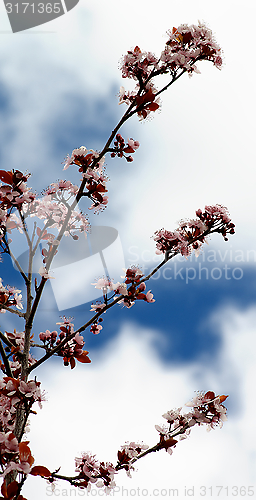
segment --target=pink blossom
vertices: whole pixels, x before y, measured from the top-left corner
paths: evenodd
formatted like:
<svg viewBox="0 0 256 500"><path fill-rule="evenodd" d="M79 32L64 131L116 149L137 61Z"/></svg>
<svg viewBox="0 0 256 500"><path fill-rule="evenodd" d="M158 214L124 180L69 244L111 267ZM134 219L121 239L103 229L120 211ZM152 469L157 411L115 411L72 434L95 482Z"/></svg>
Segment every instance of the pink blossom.
<svg viewBox="0 0 256 500"><path fill-rule="evenodd" d="M127 143L130 148L135 151L135 150L139 148L140 145L138 141L134 141L134 140L130 138L130 139L127 140Z"/></svg>
<svg viewBox="0 0 256 500"><path fill-rule="evenodd" d="M131 477L131 473L134 469L133 465L132 464L134 459L136 459L141 453L149 448L146 444L142 443L130 442L126 442L125 444L121 446L121 450L118 451L118 465L123 467L126 471L128 477Z"/></svg>
<svg viewBox="0 0 256 500"><path fill-rule="evenodd" d="M0 437L1 449L3 446L4 451L9 451L7 452L15 453L17 452L19 448L18 445L18 441L14 434L10 431L6 433L0 433Z"/></svg>
<svg viewBox="0 0 256 500"><path fill-rule="evenodd" d="M114 285L113 281L112 281L108 278L99 278L96 283L90 283L95 286L96 289L102 289L104 294L108 293L109 292L107 291L114 290Z"/></svg>
<svg viewBox="0 0 256 500"><path fill-rule="evenodd" d="M23 309L22 298L22 294L15 293L14 295L15 305L19 310Z"/></svg>
<svg viewBox="0 0 256 500"><path fill-rule="evenodd" d="M73 318L67 318L64 316L63 315L62 321L56 323L56 324L61 326L63 327L67 327L71 328L74 327L74 323L71 322Z"/></svg>
<svg viewBox="0 0 256 500"><path fill-rule="evenodd" d="M95 323L91 325L90 331L94 334L96 335L99 334L103 327L97 323Z"/></svg>
<svg viewBox="0 0 256 500"><path fill-rule="evenodd" d="M44 342L50 339L51 337L51 332L48 330L44 331L46 332L41 332L39 335L39 339Z"/></svg>
<svg viewBox="0 0 256 500"><path fill-rule="evenodd" d="M151 303L155 302L155 299L153 299L153 293L152 295L151 290L149 290L146 295L146 301L149 303Z"/></svg>
<svg viewBox="0 0 256 500"><path fill-rule="evenodd" d="M73 164L73 163L75 159L86 155L88 151L85 146L80 146L82 147L73 150L71 157L70 158L68 154L66 160L63 170L64 170L68 169L71 164Z"/></svg>
<svg viewBox="0 0 256 500"><path fill-rule="evenodd" d="M96 302L96 304L91 304L91 308L90 311L92 311L96 313L98 312L105 307L105 304L104 303L100 303Z"/></svg>
<svg viewBox="0 0 256 500"><path fill-rule="evenodd" d="M114 289L116 294L124 295L128 295L127 287L126 283L121 283L117 282L114 286L113 284L114 288L112 289Z"/></svg>
<svg viewBox="0 0 256 500"><path fill-rule="evenodd" d="M121 446L121 450L125 451L125 452L131 459L136 457L143 451L147 450L149 447L148 445L143 443L144 442L126 442L125 444Z"/></svg>
<svg viewBox="0 0 256 500"><path fill-rule="evenodd" d="M180 413L182 408L181 407L175 410L171 410L162 415L168 422L172 423L180 417Z"/></svg>
<svg viewBox="0 0 256 500"><path fill-rule="evenodd" d="M54 279L53 277L48 274L48 270L45 268L47 267L41 266L38 272L42 277L42 278L47 279Z"/></svg>

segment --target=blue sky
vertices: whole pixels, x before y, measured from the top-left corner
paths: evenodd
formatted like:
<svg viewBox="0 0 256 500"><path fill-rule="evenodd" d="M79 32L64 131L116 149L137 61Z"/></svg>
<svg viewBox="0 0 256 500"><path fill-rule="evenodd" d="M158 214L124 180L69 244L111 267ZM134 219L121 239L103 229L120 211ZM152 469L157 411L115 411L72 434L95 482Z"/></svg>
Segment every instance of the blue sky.
<svg viewBox="0 0 256 500"><path fill-rule="evenodd" d="M195 210L207 204L219 203L228 207L236 228L236 234L224 243L220 235L214 235L198 259L170 261L169 271L148 283L156 299L154 304L137 303L129 310L118 306L104 316L103 331L98 337L86 332L85 341L93 361L90 366L80 366L71 372L63 367L60 360L52 361L38 371L38 377L48 392L49 401L31 424L31 445L39 464L50 460L52 468L59 466L63 455L68 474L75 453L89 449L103 460L115 460L115 448L126 440L139 439L153 443L156 438L153 424L160 423L162 413L189 400L197 389L229 394L228 406L231 416L223 429L208 434L201 428L185 443L180 443L172 457L149 457L139 464L134 483L121 475L117 485L168 488L177 486L181 499L186 485L202 486L202 477L217 499L217 486L254 485L255 447L252 443L255 432L250 423L256 404L252 397L255 372L255 211L254 84L252 62L253 35L247 24L255 10L251 2L221 2L185 1L180 4L160 0L153 15L146 1L125 3L112 0L108 3L95 1L92 6L81 1L71 12L46 25L15 35L11 33L4 10L1 5L0 90L0 148L1 168L27 170L32 173L30 185L39 192L51 182L64 177L78 183L80 177L72 166L64 174L61 162L76 147L82 146L100 150L125 108L118 105L117 93L121 84L130 89L132 84L122 79L117 62L126 51L137 44L143 49L159 52L165 43L165 30L183 23L195 23L200 19L208 23L224 51L224 67L220 72L208 63L200 65L201 75L185 76L163 96L161 112L142 125L135 117L120 131L124 137L138 139L141 145L132 164L106 158L110 202L106 211L97 217L89 214L92 225L110 226L118 230L126 266L139 263L148 273L156 261L154 243L150 237L158 228L175 229L180 219L194 216ZM35 323L35 333L49 329L54 330L60 315L74 316L76 328L90 317L89 303L59 311L50 283ZM1 274L5 283L22 285L9 262L3 261ZM1 327L8 330L18 321L5 315L1 316ZM43 424L48 444L54 443L54 451L44 447L39 437ZM37 490L36 479L26 486L29 499ZM83 421L84 442L72 433ZM42 482L39 500L49 497ZM64 413L76 424L68 428L63 417ZM173 471L174 480L169 481L169 470Z"/></svg>

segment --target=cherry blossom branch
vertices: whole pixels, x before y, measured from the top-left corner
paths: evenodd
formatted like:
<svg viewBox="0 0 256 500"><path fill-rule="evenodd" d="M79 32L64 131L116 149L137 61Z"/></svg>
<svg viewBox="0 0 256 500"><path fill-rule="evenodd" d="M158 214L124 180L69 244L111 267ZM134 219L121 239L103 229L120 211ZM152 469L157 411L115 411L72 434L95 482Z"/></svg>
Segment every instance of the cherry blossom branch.
<svg viewBox="0 0 256 500"><path fill-rule="evenodd" d="M209 430L217 426L222 427L224 421L227 419L226 414L227 410L222 403L227 399L227 396L217 396L211 391L204 393L198 393L192 402L187 403L186 406L192 407L192 411L182 414L180 408L166 412L163 416L167 421L168 426L162 426L156 425L155 427L159 434L159 442L151 447L143 443L125 443L117 453L118 459L116 466L109 462L98 462L94 456L88 453L82 453L82 457L75 459L77 476L66 476L59 474L59 469L51 473L48 469L40 466L35 467L35 472L32 468L31 474L40 475L50 482L59 479L69 482L73 486L77 487L90 488L93 483L99 488L105 488L105 493L110 493L115 486L114 475L118 473L121 469L125 469L128 477L131 477L131 473L134 469L133 464L145 456L149 454L163 449L171 455L178 442L175 438L184 439L188 437L193 426L206 424Z"/></svg>

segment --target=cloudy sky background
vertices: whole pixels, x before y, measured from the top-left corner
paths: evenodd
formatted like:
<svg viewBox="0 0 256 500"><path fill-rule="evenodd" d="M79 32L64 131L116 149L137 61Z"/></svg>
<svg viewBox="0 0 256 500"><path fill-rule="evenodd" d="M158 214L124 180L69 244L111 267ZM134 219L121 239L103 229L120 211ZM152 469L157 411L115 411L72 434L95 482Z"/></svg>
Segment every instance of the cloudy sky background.
<svg viewBox="0 0 256 500"><path fill-rule="evenodd" d="M151 445L158 438L154 426L162 422L161 413L188 402L197 390L211 390L228 395L229 420L222 429L207 433L205 429L194 429L189 439L179 444L171 457L163 453L142 459L132 481L122 473L117 480L118 487L126 487L131 498L138 487L145 490L178 488L179 498L185 498L185 488L194 488L196 499L204 492L199 486L207 486L207 498L217 498L218 486L228 487L255 486L255 431L254 427L255 329L255 173L254 122L255 108L253 52L254 36L250 21L255 14L254 2L222 1L208 2L198 1L177 3L161 0L153 7L147 2L81 2L73 10L52 22L22 33L12 34L4 7L0 4L0 67L0 148L1 168L27 170L33 173L30 184L39 192L51 182L64 177L61 163L65 156L81 145L100 150L126 107L118 105L117 94L121 85L131 89L131 83L121 79L118 63L122 54L136 45L159 54L164 47L166 30L180 24L204 21L211 27L224 51L224 67L220 72L208 62L200 64L201 74L190 79L185 74L162 98L162 109L149 121L140 124L134 116L121 133L125 138L132 137L141 143L132 164L106 158L110 202L106 211L99 216L89 215L92 225L111 226L118 230L126 266L139 263L147 273L153 266L155 248L150 236L161 227L173 230L181 218L193 217L196 209L205 205L219 203L227 206L238 230L226 244L215 234L198 260L170 262L170 271L149 283L156 299L154 304L138 303L130 310L118 308L105 316L102 334L96 337L86 334L85 341L93 362L90 366L79 366L73 371L54 361L40 368L37 375L48 395L48 401L31 423L30 442L37 462L53 469L63 465L62 473L73 473L73 457L89 449L101 459L114 461L117 448L127 440L142 440ZM56 298L49 284L33 331L53 330L60 314L74 315L76 328L90 316L88 304L61 311L57 309ZM24 489L24 495L30 498L47 499L50 493L41 479L31 478ZM9 263L4 263L1 274L7 283L22 285ZM0 327L9 330L16 321L3 314ZM79 175L71 167L64 176L78 183ZM194 269L196 278L185 281L187 268ZM174 264L182 271L174 281ZM199 279L199 263L209 271L204 271ZM70 490L67 485L60 483L57 488ZM227 497L227 490L223 490L218 498ZM191 269L187 276L195 276Z"/></svg>

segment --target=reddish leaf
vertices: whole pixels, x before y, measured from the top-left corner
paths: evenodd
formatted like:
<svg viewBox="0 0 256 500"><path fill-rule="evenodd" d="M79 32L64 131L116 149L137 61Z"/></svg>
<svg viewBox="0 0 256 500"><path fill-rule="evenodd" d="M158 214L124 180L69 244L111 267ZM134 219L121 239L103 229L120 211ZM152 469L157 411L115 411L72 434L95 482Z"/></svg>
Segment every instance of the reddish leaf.
<svg viewBox="0 0 256 500"><path fill-rule="evenodd" d="M137 105L140 106L140 105L152 102L155 98L155 94L152 91L152 89L148 89L150 90L145 94L142 96L138 96L136 99Z"/></svg>
<svg viewBox="0 0 256 500"><path fill-rule="evenodd" d="M79 362L84 363L91 363L91 361L89 357L87 356L88 352L89 351L82 351L84 352L80 355L77 355L76 358Z"/></svg>
<svg viewBox="0 0 256 500"><path fill-rule="evenodd" d="M27 446L28 440L27 442L23 442L19 443L19 451L20 461L29 463L30 467L34 463L34 459L31 453L31 451L28 445Z"/></svg>
<svg viewBox="0 0 256 500"><path fill-rule="evenodd" d="M13 181L13 173L10 171L8 171L0 170L0 179L4 182L9 185L12 185Z"/></svg>
<svg viewBox="0 0 256 500"><path fill-rule="evenodd" d="M0 302L1 304L5 304L7 301L9 297L9 294L1 293L0 298Z"/></svg>
<svg viewBox="0 0 256 500"><path fill-rule="evenodd" d="M107 191L106 187L101 184L99 184L96 189L98 192L107 192Z"/></svg>
<svg viewBox="0 0 256 500"><path fill-rule="evenodd" d="M215 393L213 391L209 391L205 393L205 398L212 400L215 398Z"/></svg>
<svg viewBox="0 0 256 500"><path fill-rule="evenodd" d="M222 395L218 398L220 399L220 403L224 402L228 397L229 396Z"/></svg>
<svg viewBox="0 0 256 500"><path fill-rule="evenodd" d="M1 492L4 496L6 498L7 489L6 484L4 481L1 487Z"/></svg>
<svg viewBox="0 0 256 500"><path fill-rule="evenodd" d="M157 103L154 102L150 103L147 107L147 109L151 110L149 111L154 111L158 109L159 107L159 105Z"/></svg>
<svg viewBox="0 0 256 500"><path fill-rule="evenodd" d="M7 225L7 229L8 231L12 229L17 227L17 224L13 221L8 220Z"/></svg>
<svg viewBox="0 0 256 500"><path fill-rule="evenodd" d="M47 231L44 231L43 235L41 239L43 239L47 240L52 237L54 237L54 235L50 233L47 233Z"/></svg>
<svg viewBox="0 0 256 500"><path fill-rule="evenodd" d="M160 441L159 448L165 448L166 450L171 447L175 445L178 441L172 437L169 437L171 438L165 440L162 435L161 437L160 435Z"/></svg>
<svg viewBox="0 0 256 500"><path fill-rule="evenodd" d="M7 489L7 493L8 497L6 498L12 498L16 495L18 491L19 485L17 481L14 481L8 485Z"/></svg>
<svg viewBox="0 0 256 500"><path fill-rule="evenodd" d="M51 473L46 467L38 465L39 466L35 466L31 469L30 474L35 476L40 475L42 477L50 477L51 475Z"/></svg>
<svg viewBox="0 0 256 500"><path fill-rule="evenodd" d="M70 359L70 363L71 369L74 369L76 365L75 359L72 357Z"/></svg>
<svg viewBox="0 0 256 500"><path fill-rule="evenodd" d="M7 500L12 500L16 495L17 494L19 485L17 481L12 481L6 488L6 482L4 481L1 488L1 493L3 494L3 498Z"/></svg>
<svg viewBox="0 0 256 500"><path fill-rule="evenodd" d="M136 151L134 149L129 146L128 146L122 150L126 153L133 153Z"/></svg>

